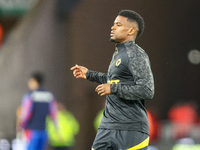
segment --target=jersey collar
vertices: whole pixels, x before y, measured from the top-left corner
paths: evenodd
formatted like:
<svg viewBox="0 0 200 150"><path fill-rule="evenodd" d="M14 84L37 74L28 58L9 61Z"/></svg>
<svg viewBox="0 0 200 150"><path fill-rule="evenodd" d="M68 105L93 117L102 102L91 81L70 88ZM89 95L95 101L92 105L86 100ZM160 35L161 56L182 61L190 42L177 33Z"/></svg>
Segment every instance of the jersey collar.
<svg viewBox="0 0 200 150"><path fill-rule="evenodd" d="M135 44L135 40L131 40L131 41L124 42L124 43L114 45L120 50L122 47L126 46L130 46L131 44Z"/></svg>

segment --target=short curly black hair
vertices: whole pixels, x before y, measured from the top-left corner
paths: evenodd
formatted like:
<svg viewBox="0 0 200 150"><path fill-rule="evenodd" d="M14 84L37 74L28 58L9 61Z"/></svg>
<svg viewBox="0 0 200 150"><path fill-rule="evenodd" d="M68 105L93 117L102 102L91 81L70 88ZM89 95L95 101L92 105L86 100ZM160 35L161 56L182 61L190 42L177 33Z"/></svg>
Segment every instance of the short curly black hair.
<svg viewBox="0 0 200 150"><path fill-rule="evenodd" d="M144 20L137 12L130 10L121 10L118 15L121 16L126 17L127 19L127 21L134 22L136 22L138 25L139 30L138 31L137 37L138 37L143 33L145 25Z"/></svg>
<svg viewBox="0 0 200 150"><path fill-rule="evenodd" d="M43 73L39 71L37 71L33 72L30 76L30 78L32 78L36 80L41 87L44 83L45 79L45 77Z"/></svg>

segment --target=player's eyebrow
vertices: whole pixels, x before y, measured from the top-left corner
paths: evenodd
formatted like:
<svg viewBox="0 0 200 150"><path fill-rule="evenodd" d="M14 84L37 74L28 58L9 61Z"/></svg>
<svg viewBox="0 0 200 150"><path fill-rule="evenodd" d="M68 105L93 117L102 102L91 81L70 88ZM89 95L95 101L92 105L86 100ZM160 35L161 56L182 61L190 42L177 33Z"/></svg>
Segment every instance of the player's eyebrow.
<svg viewBox="0 0 200 150"><path fill-rule="evenodd" d="M114 22L114 24L120 25L124 25L122 23L118 22Z"/></svg>

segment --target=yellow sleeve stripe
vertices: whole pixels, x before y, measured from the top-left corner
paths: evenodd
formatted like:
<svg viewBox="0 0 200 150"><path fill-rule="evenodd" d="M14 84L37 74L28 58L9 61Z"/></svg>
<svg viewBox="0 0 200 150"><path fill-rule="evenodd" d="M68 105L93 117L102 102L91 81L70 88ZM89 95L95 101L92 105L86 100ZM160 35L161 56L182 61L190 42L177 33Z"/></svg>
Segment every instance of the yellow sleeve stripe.
<svg viewBox="0 0 200 150"><path fill-rule="evenodd" d="M145 147L149 145L149 137L146 139L141 143L131 148L130 148L126 150L137 150Z"/></svg>

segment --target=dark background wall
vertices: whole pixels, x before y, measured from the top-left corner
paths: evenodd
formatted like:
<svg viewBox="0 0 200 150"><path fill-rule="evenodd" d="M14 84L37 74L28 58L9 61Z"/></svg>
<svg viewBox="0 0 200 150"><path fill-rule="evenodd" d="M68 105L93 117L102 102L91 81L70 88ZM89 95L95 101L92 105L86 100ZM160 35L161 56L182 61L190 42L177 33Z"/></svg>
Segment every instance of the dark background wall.
<svg viewBox="0 0 200 150"><path fill-rule="evenodd" d="M194 100L198 107L200 98L199 94L200 86L199 82L200 72L200 65L195 65L189 62L187 57L188 53L191 49L196 49L200 50L200 8L200 2L197 0L185 0L187 1L178 0L174 1L170 0L166 1L128 0L124 1L116 0L103 0L99 1L87 0L80 0L73 8L71 12L67 12L67 17L63 14L59 17L57 11L59 10L54 8L55 4L52 0L43 0L44 3L39 4L37 8L31 11L32 17L26 17L26 32L19 40L24 51L21 50L22 56L30 55L34 51L37 55L46 56L43 65L39 65L41 60L36 60L34 57L28 60L24 57L19 57L21 62L21 71L17 71L18 81L23 81L28 72L36 68L43 68L48 75L50 80L47 85L57 96L59 101L63 101L67 107L73 113L80 123L80 132L77 137L77 141L75 149L89 150L95 135L95 131L93 127L93 121L96 114L103 106L105 101L105 97L99 97L95 92L95 88L98 84L89 82L82 79L75 79L70 71L70 67L76 64L85 66L92 70L103 72L107 72L108 67L114 50L114 43L109 42L110 29L116 16L121 9L130 9L134 10L143 16L146 25L145 30L142 36L136 40L136 43L144 49L149 55L155 80L155 97L151 100L146 102L147 109L153 110L157 117L163 120L167 119L167 114L170 107L178 100ZM8 31L16 21L1 19L2 25L6 26L6 32L9 33ZM26 88L25 81L20 86L22 89L18 95L18 101L12 108L16 107L20 102L20 97ZM43 20L47 19L46 25L42 23L42 19L38 19L43 15ZM26 37L29 37L29 43L26 43ZM36 37L42 33L42 36L38 39ZM25 32L21 27L21 33ZM30 24L31 30L27 29ZM48 39L39 40L43 37ZM51 15L47 12L51 10ZM7 103L8 107L12 103ZM13 60L8 58L6 61Z"/></svg>

